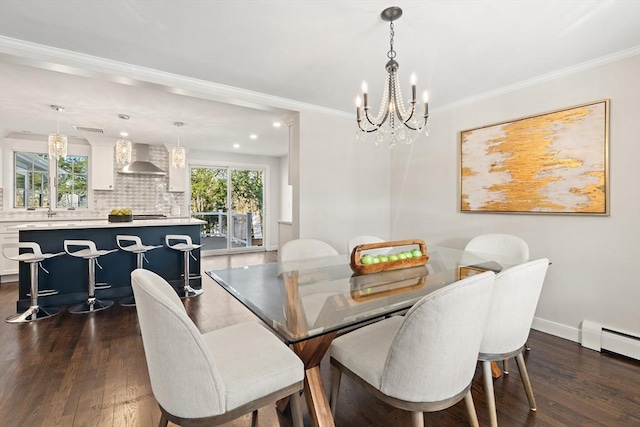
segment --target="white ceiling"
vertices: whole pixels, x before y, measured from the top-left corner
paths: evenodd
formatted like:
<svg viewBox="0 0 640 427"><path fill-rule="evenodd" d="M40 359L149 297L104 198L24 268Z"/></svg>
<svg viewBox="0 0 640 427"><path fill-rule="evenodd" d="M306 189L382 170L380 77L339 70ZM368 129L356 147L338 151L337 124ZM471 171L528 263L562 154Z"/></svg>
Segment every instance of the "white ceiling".
<svg viewBox="0 0 640 427"><path fill-rule="evenodd" d="M237 141L246 152L277 155L286 154L287 128L274 129L270 123L287 115L287 110L270 107L255 109L232 105L181 95L179 86L117 84L118 78L105 79L101 74L51 67L57 60L55 51L48 52L48 66L21 60L19 55L5 47L14 39L133 65L132 70L151 69L179 76L193 82L203 81L254 92L271 105L270 99L286 99L353 114L353 103L363 78L369 82L371 105L380 100L389 45L389 26L379 18L381 10L393 4L402 7L405 14L395 24L395 44L401 79L408 82L412 70L418 75L418 91L429 89L431 110L471 97L622 52L640 47L640 0L560 1L556 0L514 1L453 0L395 1L237 1L122 0L100 1L45 0L1 0L0 5L0 129L2 136L23 131L49 133L57 115L47 107L55 103L69 108L61 123L103 128L110 138L126 128L135 142L170 144L178 136L173 121L185 121L181 139L187 147L231 151L230 145ZM125 127L117 117L120 112L131 116ZM255 142L248 139L250 132L260 135Z"/></svg>

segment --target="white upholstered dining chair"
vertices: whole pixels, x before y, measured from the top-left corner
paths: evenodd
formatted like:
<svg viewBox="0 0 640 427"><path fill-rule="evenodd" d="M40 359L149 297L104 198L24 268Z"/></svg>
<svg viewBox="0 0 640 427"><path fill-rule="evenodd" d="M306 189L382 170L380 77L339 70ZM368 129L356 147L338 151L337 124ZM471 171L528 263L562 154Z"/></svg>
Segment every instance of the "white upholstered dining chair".
<svg viewBox="0 0 640 427"><path fill-rule="evenodd" d="M302 427L302 420L300 392L303 386L304 370L302 362L288 347L262 326L252 322L242 323L202 334L188 316L180 299L174 290L163 278L148 270L136 269L131 273L131 278L153 394L158 402L162 413L160 426L166 426L169 421L182 426L218 425L249 413L253 414L253 426L257 421L257 409L283 398L290 397L294 426Z"/></svg>
<svg viewBox="0 0 640 427"><path fill-rule="evenodd" d="M526 242L521 238L517 236L509 234L492 233L476 236L469 241L465 247L466 251L478 252L506 256L515 260L519 260L523 262L529 261L529 248Z"/></svg>
<svg viewBox="0 0 640 427"><path fill-rule="evenodd" d="M279 261L284 262L303 260L329 256L338 255L338 252L329 244L320 240L314 239L297 239L286 242L279 250L278 255Z"/></svg>
<svg viewBox="0 0 640 427"><path fill-rule="evenodd" d="M301 287L299 290L304 308L303 312L309 328L313 328L318 317L328 298L332 296L336 293L349 292L350 288L349 283L344 281L322 283L322 286ZM280 262L285 262L308 261L313 262L313 258L320 258L334 256L340 254L332 246L323 241L315 239L296 239L287 242L281 247L278 253L278 258Z"/></svg>
<svg viewBox="0 0 640 427"><path fill-rule="evenodd" d="M466 278L431 293L415 304L404 317L396 316L361 328L335 339L330 347L332 374L331 397L331 407L335 418L341 375L345 373L365 389L386 403L412 412L412 427L423 427L423 412L443 410L464 399L468 411L470 424L477 426L478 422L470 390L477 363L478 351L485 326L495 276L493 272L487 272Z"/></svg>
<svg viewBox="0 0 640 427"><path fill-rule="evenodd" d="M522 263L529 260L529 247L525 240L516 235L497 233L490 233L477 236L471 239L465 247L465 251L479 252L489 254L493 254L508 257L514 261ZM503 360L503 371L505 375L509 375L509 367L508 360ZM525 350L531 350L527 343L525 343Z"/></svg>
<svg viewBox="0 0 640 427"><path fill-rule="evenodd" d="M490 416L491 426L497 426L497 418L491 368L491 361L503 361L511 357L515 357L531 410L536 411L536 405L531 385L522 352L530 330L549 263L547 258L536 260L507 269L497 274L488 317L479 353L479 359L482 363L483 380L487 405Z"/></svg>

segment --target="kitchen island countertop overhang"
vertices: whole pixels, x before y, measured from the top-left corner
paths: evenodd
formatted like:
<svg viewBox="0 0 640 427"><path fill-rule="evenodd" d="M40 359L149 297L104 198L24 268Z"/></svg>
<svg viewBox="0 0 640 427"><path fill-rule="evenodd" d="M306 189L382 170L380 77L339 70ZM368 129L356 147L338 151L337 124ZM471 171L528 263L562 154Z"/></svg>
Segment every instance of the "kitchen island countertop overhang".
<svg viewBox="0 0 640 427"><path fill-rule="evenodd" d="M205 224L205 221L193 218L177 218L167 217L169 218L146 220L135 220L127 222L110 222L106 219L102 220L75 220L71 218L63 220L35 221L9 227L8 230L13 231L23 231L37 229L45 230L68 229L105 228L121 228L159 226L190 225L196 225Z"/></svg>

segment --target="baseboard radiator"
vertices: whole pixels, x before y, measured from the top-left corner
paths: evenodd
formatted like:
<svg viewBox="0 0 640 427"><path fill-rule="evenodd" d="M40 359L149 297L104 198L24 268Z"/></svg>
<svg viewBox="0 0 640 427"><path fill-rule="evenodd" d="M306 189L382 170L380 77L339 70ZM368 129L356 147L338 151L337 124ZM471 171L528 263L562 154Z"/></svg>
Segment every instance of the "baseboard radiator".
<svg viewBox="0 0 640 427"><path fill-rule="evenodd" d="M599 351L605 350L635 359L640 361L640 337L624 332L611 329L590 320L584 320L582 323L581 338L581 343L583 347Z"/></svg>

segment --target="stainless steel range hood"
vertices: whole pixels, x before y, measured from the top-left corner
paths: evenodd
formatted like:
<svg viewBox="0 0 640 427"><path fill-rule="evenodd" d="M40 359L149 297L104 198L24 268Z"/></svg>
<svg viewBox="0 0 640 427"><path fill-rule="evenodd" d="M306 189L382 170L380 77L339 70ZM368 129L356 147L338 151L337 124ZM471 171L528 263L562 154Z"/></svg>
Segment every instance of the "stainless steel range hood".
<svg viewBox="0 0 640 427"><path fill-rule="evenodd" d="M136 160L126 165L118 172L122 174L135 175L146 175L165 176L166 172L149 161L149 145L145 144L135 144L135 154Z"/></svg>

